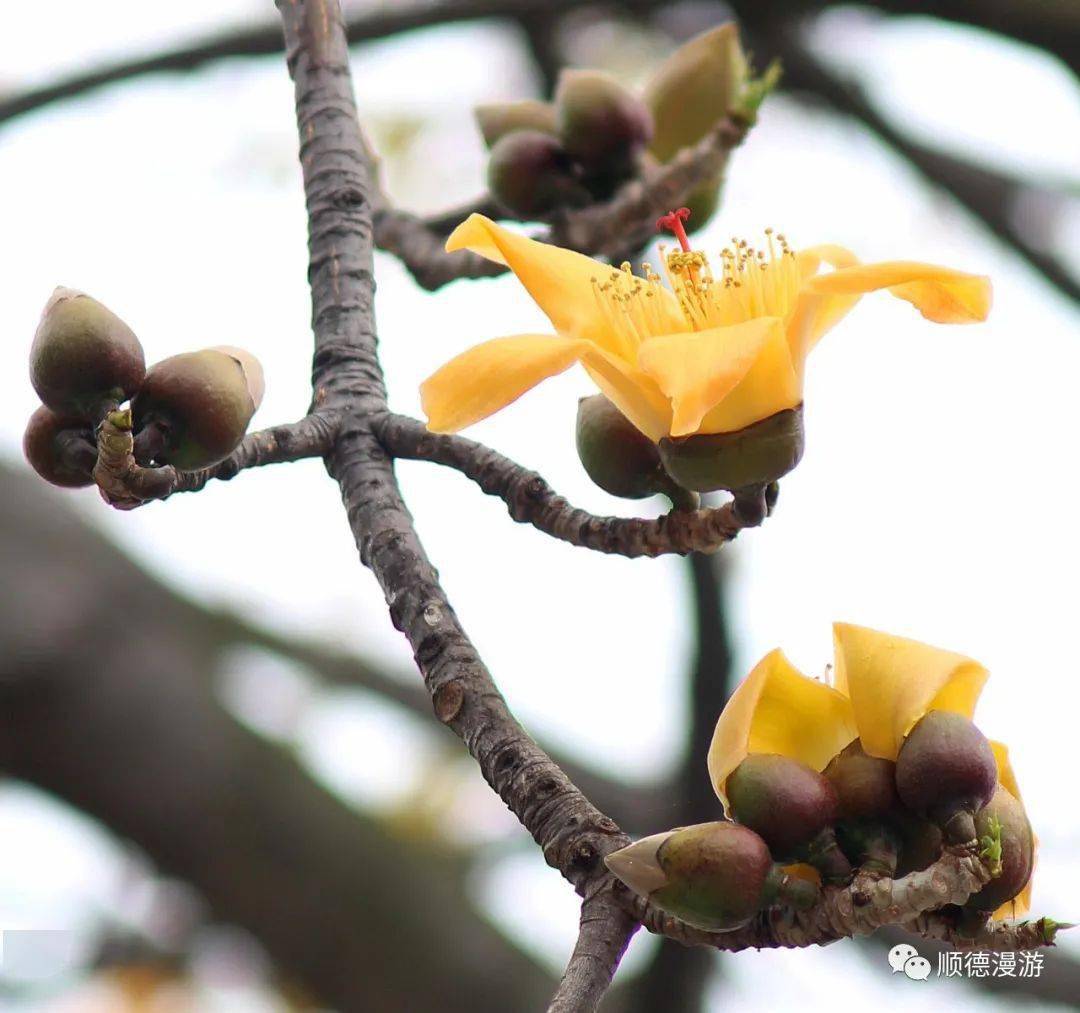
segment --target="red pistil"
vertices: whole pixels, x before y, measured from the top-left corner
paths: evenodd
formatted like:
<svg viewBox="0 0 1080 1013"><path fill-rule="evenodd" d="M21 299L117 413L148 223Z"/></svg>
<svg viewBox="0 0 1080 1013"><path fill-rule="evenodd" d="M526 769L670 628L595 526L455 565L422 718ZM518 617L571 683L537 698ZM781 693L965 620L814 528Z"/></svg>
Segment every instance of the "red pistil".
<svg viewBox="0 0 1080 1013"><path fill-rule="evenodd" d="M690 246L686 231L683 223L689 218L691 213L687 207L681 207L659 218L656 223L656 229L661 230L670 230L678 240L683 251L690 252Z"/></svg>

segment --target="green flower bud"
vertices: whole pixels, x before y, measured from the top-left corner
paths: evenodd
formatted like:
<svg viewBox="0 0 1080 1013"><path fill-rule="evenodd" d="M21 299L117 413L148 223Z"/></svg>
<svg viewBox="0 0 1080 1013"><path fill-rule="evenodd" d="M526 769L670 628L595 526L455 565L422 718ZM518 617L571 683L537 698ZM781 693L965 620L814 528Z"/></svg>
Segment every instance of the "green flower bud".
<svg viewBox="0 0 1080 1013"><path fill-rule="evenodd" d="M648 149L662 161L667 162L680 150L700 140L735 107L750 73L749 63L741 47L737 25L729 22L694 37L670 55L655 73L645 90L645 100L653 115L656 126Z"/></svg>
<svg viewBox="0 0 1080 1013"><path fill-rule="evenodd" d="M589 174L624 176L632 174L636 162L652 135L653 127L651 114L645 104L608 75L593 70L564 70L560 76L555 96L558 133L567 152L582 163Z"/></svg>
<svg viewBox="0 0 1080 1013"><path fill-rule="evenodd" d="M914 726L901 746L896 763L896 781L899 798L908 809L928 817L940 826L947 841L958 844L970 842L975 836L974 815L989 802L997 785L997 765L988 740L968 718L950 711L931 710Z"/></svg>
<svg viewBox="0 0 1080 1013"><path fill-rule="evenodd" d="M700 434L676 438L666 437L659 442L659 451L665 470L682 487L700 492L726 490L734 492L740 489L769 485L794 468L802 457L804 446L802 405L779 412L733 433Z"/></svg>
<svg viewBox="0 0 1080 1013"><path fill-rule="evenodd" d="M734 818L760 835L775 859L786 862L809 861L831 882L846 882L851 876L850 865L839 848L833 829L837 813L837 799L832 785L819 773L800 761L779 754L751 754L744 759L727 778L724 788Z"/></svg>
<svg viewBox="0 0 1080 1013"><path fill-rule="evenodd" d="M895 777L895 765L892 761L867 755L857 738L831 761L823 773L836 791L838 806L838 818L842 820L882 820L894 813L899 805Z"/></svg>
<svg viewBox="0 0 1080 1013"><path fill-rule="evenodd" d="M145 361L141 344L128 326L98 301L76 290L58 287L49 299L33 339L30 354L30 379L35 390L45 405L61 415L80 418L95 424L109 406L126 401L138 388L145 374Z"/></svg>
<svg viewBox="0 0 1080 1013"><path fill-rule="evenodd" d="M734 819L760 834L777 860L793 860L803 857L803 850L820 832L834 823L837 815L837 797L832 785L819 773L800 761L777 754L751 754L744 759L728 777L724 787Z"/></svg>
<svg viewBox="0 0 1080 1013"><path fill-rule="evenodd" d="M37 474L52 484L69 489L93 485L92 473L98 456L93 432L84 419L59 415L43 405L32 414L24 434L23 443L24 455Z"/></svg>
<svg viewBox="0 0 1080 1013"><path fill-rule="evenodd" d="M474 115L486 146L490 148L505 135L515 131L536 131L554 136L557 132L555 107L552 103L533 100L484 104L474 108Z"/></svg>
<svg viewBox="0 0 1080 1013"><path fill-rule="evenodd" d="M492 194L509 212L526 217L546 216L561 208L584 207L591 201L591 194L575 175L571 160L556 138L534 130L523 130L506 134L492 148L488 164L488 183Z"/></svg>
<svg viewBox="0 0 1080 1013"><path fill-rule="evenodd" d="M1019 894L1030 880L1034 866L1034 835L1023 804L999 784L988 804L976 813L974 820L979 843L992 842L992 862L999 872L985 887L969 898L965 908L978 912L992 913Z"/></svg>
<svg viewBox="0 0 1080 1013"><path fill-rule="evenodd" d="M632 889L648 898L658 907L696 927L710 931L728 931L746 924L763 905L777 898L783 884L773 872L773 861L763 840L749 829L729 822L712 822L679 829L645 838L608 856L605 862L610 871Z"/></svg>
<svg viewBox="0 0 1080 1013"><path fill-rule="evenodd" d="M140 447L153 446L153 452L139 454L145 459L150 457L159 464L170 464L182 471L200 470L226 458L241 441L262 397L263 389L262 369L257 360L247 352L227 345L173 356L155 365L147 372L144 384L132 402L134 426L140 437L148 427L156 432L156 439L140 443Z"/></svg>
<svg viewBox="0 0 1080 1013"><path fill-rule="evenodd" d="M666 494L681 505L690 494L676 487L661 465L657 446L628 420L604 394L579 399L575 442L579 457L592 482L610 494L631 499L641 499L660 493Z"/></svg>

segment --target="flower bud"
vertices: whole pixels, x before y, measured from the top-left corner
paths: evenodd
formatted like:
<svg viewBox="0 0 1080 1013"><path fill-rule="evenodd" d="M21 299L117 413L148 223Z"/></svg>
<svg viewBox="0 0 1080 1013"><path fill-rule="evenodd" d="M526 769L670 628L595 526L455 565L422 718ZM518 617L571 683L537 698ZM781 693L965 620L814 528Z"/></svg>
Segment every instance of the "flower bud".
<svg viewBox="0 0 1080 1013"><path fill-rule="evenodd" d="M526 217L547 215L561 208L583 207L591 201L590 193L575 176L571 160L556 138L534 130L522 130L506 134L492 147L488 164L488 183L492 194L509 212Z"/></svg>
<svg viewBox="0 0 1080 1013"><path fill-rule="evenodd" d="M699 434L676 438L666 437L659 442L659 451L665 470L682 487L699 492L734 490L771 484L794 468L802 457L804 446L802 405L776 413L733 433Z"/></svg>
<svg viewBox="0 0 1080 1013"><path fill-rule="evenodd" d="M774 857L780 860L792 860L801 856L801 850L824 829L834 823L837 815L837 798L833 787L822 775L798 760L777 754L751 754L744 759L726 779L725 790L732 814L737 821L753 830L764 839Z"/></svg>
<svg viewBox="0 0 1080 1013"><path fill-rule="evenodd" d="M48 301L33 339L30 354L30 379L35 390L45 405L61 415L80 418L95 424L109 406L126 401L138 388L145 374L145 361L141 344L128 326L98 301L76 290L58 287Z"/></svg>
<svg viewBox="0 0 1080 1013"><path fill-rule="evenodd" d="M832 829L837 813L837 799L832 785L819 773L807 765L790 757L776 754L751 754L744 759L727 778L724 789L733 818L762 836L774 858L781 861L807 860L821 871L822 875L831 882L842 882L850 878L850 865L840 851Z"/></svg>
<svg viewBox="0 0 1080 1013"><path fill-rule="evenodd" d="M590 175L629 175L652 135L653 129L652 117L645 104L608 75L593 70L564 70L560 76L555 95L556 114L559 136L567 152L582 163Z"/></svg>
<svg viewBox="0 0 1080 1013"><path fill-rule="evenodd" d="M968 899L965 908L975 911L991 913L1018 895L1030 880L1034 866L1034 835L1023 804L999 784L988 804L976 813L974 820L977 836L989 860L998 873L987 885Z"/></svg>
<svg viewBox="0 0 1080 1013"><path fill-rule="evenodd" d="M735 23L727 23L696 36L671 54L654 75L645 89L645 100L653 115L655 127L648 151L661 161L666 163L683 148L695 144L734 108L751 70L741 45ZM698 230L707 223L717 208L723 176L722 172L688 196L685 202L692 212L688 231Z"/></svg>
<svg viewBox="0 0 1080 1013"><path fill-rule="evenodd" d="M728 822L712 822L674 830L648 837L607 856L606 863L609 870L636 892L648 897L656 906L696 927L710 931L728 931L746 924L762 906L768 893L773 900L777 883L769 850L760 837L747 828Z"/></svg>
<svg viewBox="0 0 1080 1013"><path fill-rule="evenodd" d="M666 490L673 484L661 465L656 444L642 433L602 394L579 399L577 415L576 442L579 458L592 481L611 495L634 499L644 498Z"/></svg>
<svg viewBox="0 0 1080 1013"><path fill-rule="evenodd" d="M57 486L69 488L83 487L93 484L92 473L97 457L93 431L83 419L59 415L43 405L32 414L24 434L23 447L25 457L40 477Z"/></svg>
<svg viewBox="0 0 1080 1013"><path fill-rule="evenodd" d="M751 70L742 49L736 24L729 22L707 31L691 39L670 55L658 69L645 89L645 100L653 115L656 126L648 149L662 161L667 162L680 150L699 141L734 108Z"/></svg>
<svg viewBox="0 0 1080 1013"><path fill-rule="evenodd" d="M899 805L895 776L895 765L892 761L868 755L857 738L830 762L823 773L836 792L838 805L838 818L842 820L882 820L894 813Z"/></svg>
<svg viewBox="0 0 1080 1013"><path fill-rule="evenodd" d="M896 762L896 781L899 798L908 809L928 817L940 826L947 841L958 844L970 842L975 836L973 816L989 802L997 784L997 765L988 740L968 718L951 711L931 710L913 727L902 744Z"/></svg>
<svg viewBox="0 0 1080 1013"><path fill-rule="evenodd" d="M148 371L143 386L132 402L134 426L140 437L147 428L156 432L156 440L142 442L140 446L154 446L149 455L159 464L170 464L184 472L207 467L227 457L240 442L261 400L263 387L262 369L257 360L247 352L227 346L175 355L158 363Z"/></svg>
<svg viewBox="0 0 1080 1013"><path fill-rule="evenodd" d="M534 100L483 104L474 108L474 115L486 146L490 148L505 135L515 131L536 131L554 136L557 132L555 106L551 103Z"/></svg>

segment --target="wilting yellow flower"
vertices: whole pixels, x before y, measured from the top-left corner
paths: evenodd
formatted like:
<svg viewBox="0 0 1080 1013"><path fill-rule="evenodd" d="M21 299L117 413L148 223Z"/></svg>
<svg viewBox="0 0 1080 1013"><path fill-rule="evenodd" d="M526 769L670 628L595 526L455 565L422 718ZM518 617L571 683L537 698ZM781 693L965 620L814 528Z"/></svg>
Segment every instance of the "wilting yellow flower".
<svg viewBox="0 0 1080 1013"><path fill-rule="evenodd" d="M862 265L850 251L832 244L794 252L782 236L768 235L767 250L756 251L739 241L723 252L716 272L702 253L685 249L666 254L663 265L670 287L648 266L643 277L578 254L510 232L474 213L447 239L447 251L468 249L510 268L551 321L556 334L523 334L486 341L451 360L421 385L422 400L431 431L455 432L495 413L542 381L579 361L599 387L635 426L656 443L666 436L734 432L802 402L804 363L811 348L868 292L883 288L914 305L927 319L942 323L963 323L985 320L992 296L987 278L906 260ZM687 247L677 212L668 223ZM835 269L820 275L824 263Z"/></svg>
<svg viewBox="0 0 1080 1013"><path fill-rule="evenodd" d="M980 664L964 656L915 641L848 624L833 625L835 657L834 686L800 673L779 650L774 650L759 663L733 693L718 720L708 755L708 767L713 787L727 808L725 788L728 777L749 754L777 754L794 758L819 771L857 737L867 754L895 761L906 734L931 709L957 712L970 720L988 673ZM998 782L1019 800L1021 795L1004 744L991 742L998 769ZM993 914L995 918L1020 916L1030 908L1030 881L1021 894Z"/></svg>

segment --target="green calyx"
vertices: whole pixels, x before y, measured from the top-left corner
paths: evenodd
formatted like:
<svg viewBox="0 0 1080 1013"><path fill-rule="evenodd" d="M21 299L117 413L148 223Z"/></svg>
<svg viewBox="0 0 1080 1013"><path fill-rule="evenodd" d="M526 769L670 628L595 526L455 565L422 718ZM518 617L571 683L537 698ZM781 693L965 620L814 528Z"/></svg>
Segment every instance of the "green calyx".
<svg viewBox="0 0 1080 1013"><path fill-rule="evenodd" d="M678 438L666 437L658 444L661 461L666 471L681 486L698 492L731 491L767 486L792 470L801 459L805 444L802 405L782 411L735 432L712 434L701 434Z"/></svg>
<svg viewBox="0 0 1080 1013"><path fill-rule="evenodd" d="M974 816L974 820L978 843L978 854L987 865L993 878L981 890L969 897L965 907L977 911L992 912L1018 895L1029 882L1034 866L1034 836L1023 804L999 784L990 802Z"/></svg>
<svg viewBox="0 0 1080 1013"><path fill-rule="evenodd" d="M751 754L744 759L727 778L724 788L734 818L760 835L776 859L792 861L806 857L806 848L835 822L837 806L835 791L821 774L793 758L776 754ZM827 850L824 840L820 853L824 857Z"/></svg>
<svg viewBox="0 0 1080 1013"><path fill-rule="evenodd" d="M997 764L988 741L979 729L965 716L950 711L932 710L922 717L905 738L896 761L896 786L901 801L910 810L927 816L939 825L947 843L965 844L976 840L974 816L992 799L997 783Z"/></svg>
<svg viewBox="0 0 1080 1013"><path fill-rule="evenodd" d="M579 399L576 426L576 448L583 466L594 483L609 494L625 498L639 499L659 494L667 495L677 508L695 507L693 494L677 486L663 468L656 444L642 433L602 394Z"/></svg>
<svg viewBox="0 0 1080 1013"><path fill-rule="evenodd" d="M763 840L747 828L724 820L677 829L642 839L608 856L605 863L611 872L637 893L648 897L656 906L696 927L710 931L728 931L745 925L768 900L766 887L773 869L773 861Z"/></svg>

